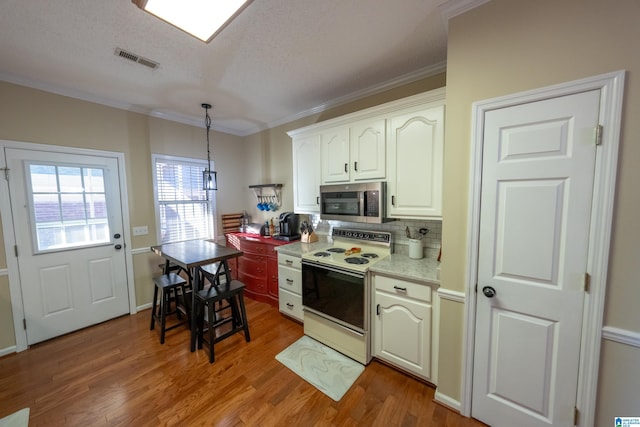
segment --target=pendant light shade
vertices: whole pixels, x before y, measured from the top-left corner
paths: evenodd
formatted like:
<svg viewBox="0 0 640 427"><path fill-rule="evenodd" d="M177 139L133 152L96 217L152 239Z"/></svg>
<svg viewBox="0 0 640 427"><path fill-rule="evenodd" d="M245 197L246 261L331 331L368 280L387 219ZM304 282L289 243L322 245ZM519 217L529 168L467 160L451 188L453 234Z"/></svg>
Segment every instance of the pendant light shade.
<svg viewBox="0 0 640 427"><path fill-rule="evenodd" d="M203 171L203 190L217 190L217 172L215 171L214 171L207 170Z"/></svg>
<svg viewBox="0 0 640 427"><path fill-rule="evenodd" d="M206 143L207 141L207 157L208 165L207 169L203 171L203 190L207 191L212 190L217 190L217 173L211 170L210 149L210 135L211 119L209 115L208 110L212 108L211 104L204 103L200 105L205 109Z"/></svg>

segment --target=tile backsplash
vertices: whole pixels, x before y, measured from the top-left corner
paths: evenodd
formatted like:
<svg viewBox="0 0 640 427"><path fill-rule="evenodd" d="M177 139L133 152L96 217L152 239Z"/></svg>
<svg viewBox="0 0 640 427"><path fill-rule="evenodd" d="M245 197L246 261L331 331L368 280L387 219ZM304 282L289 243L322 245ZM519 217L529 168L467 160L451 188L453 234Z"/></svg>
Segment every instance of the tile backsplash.
<svg viewBox="0 0 640 427"><path fill-rule="evenodd" d="M421 239L422 241L424 256L430 258L437 258L439 252L441 247L441 235L442 225L441 221L411 220L398 220L380 224L357 223L337 221L321 221L319 215L300 215L300 222L306 220L313 224L315 231L320 235L331 235L331 231L333 227L349 228L356 229L392 232L393 253L408 255L409 251L409 240L406 236L406 228L409 227L410 233L412 238L420 238L419 229L424 228L429 230L427 234Z"/></svg>

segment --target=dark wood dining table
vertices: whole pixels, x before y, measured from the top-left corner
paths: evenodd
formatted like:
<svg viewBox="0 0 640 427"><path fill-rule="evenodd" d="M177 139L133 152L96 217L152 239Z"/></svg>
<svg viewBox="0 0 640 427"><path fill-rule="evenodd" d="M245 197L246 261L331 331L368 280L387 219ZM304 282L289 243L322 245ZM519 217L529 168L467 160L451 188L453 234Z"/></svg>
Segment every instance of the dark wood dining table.
<svg viewBox="0 0 640 427"><path fill-rule="evenodd" d="M242 256L243 252L231 247L227 247L208 240L195 239L186 241L163 244L151 247L151 251L164 258L168 261L185 269L190 275L192 284L190 315L190 332L191 334L190 345L191 352L195 352L196 344L197 321L196 316L196 292L202 288L201 276L198 271L198 267L221 262L221 266L216 270L215 279L221 274L226 275L226 283L231 283L231 278L227 260Z"/></svg>

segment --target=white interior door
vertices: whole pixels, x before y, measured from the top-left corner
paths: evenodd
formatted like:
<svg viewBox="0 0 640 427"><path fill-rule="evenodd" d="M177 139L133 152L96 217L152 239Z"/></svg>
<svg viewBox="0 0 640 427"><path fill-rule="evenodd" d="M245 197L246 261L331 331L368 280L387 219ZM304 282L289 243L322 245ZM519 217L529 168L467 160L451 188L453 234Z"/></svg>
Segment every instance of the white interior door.
<svg viewBox="0 0 640 427"><path fill-rule="evenodd" d="M594 131L598 122L600 91L595 90L491 111L485 115L478 269L478 281L473 383L472 416L490 425L545 426L573 426L577 392L583 312L596 152Z"/></svg>
<svg viewBox="0 0 640 427"><path fill-rule="evenodd" d="M27 335L29 345L128 313L129 303L123 232L123 224L119 184L118 162L116 158L12 148L5 148L5 155L9 172L9 189L13 222L16 239L18 265Z"/></svg>

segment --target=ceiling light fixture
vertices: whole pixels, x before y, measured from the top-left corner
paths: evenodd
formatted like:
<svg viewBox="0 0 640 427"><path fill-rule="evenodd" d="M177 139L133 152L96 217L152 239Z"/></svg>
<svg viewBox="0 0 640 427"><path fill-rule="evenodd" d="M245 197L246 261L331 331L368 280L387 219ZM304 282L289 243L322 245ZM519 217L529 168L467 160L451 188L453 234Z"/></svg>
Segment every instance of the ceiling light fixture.
<svg viewBox="0 0 640 427"><path fill-rule="evenodd" d="M179 1L171 0L131 0L136 6L203 41L208 43L253 0L183 0Z"/></svg>
<svg viewBox="0 0 640 427"><path fill-rule="evenodd" d="M210 149L210 140L209 136L211 124L211 119L209 115L208 110L212 108L211 104L204 103L200 105L205 109L206 142L207 140L207 154L208 168L203 171L203 190L217 190L217 173L211 170Z"/></svg>

